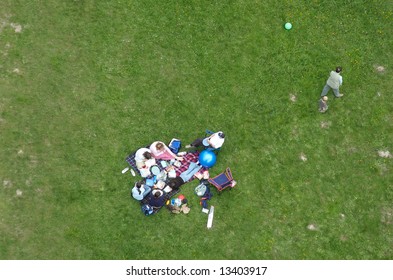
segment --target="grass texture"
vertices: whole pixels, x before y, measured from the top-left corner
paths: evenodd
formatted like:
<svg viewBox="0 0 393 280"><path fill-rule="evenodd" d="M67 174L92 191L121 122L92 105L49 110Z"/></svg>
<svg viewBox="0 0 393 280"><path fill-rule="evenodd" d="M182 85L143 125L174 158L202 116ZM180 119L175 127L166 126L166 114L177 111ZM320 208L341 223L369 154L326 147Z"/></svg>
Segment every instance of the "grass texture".
<svg viewBox="0 0 393 280"><path fill-rule="evenodd" d="M393 157L380 157L379 152L393 152L393 102L391 97L393 65L393 2L389 0L358 0L324 1L320 0L246 1L179 1L1 0L0 8L0 259L289 259L393 259ZM235 189L213 197L210 204L215 206L215 218L212 230L206 230L207 215L203 214L193 191L197 181L184 185L182 193L188 198L191 209L189 215L174 215L163 209L155 216L143 217L138 203L129 197L135 178L120 172L126 165L124 158L131 152L156 140L168 142L173 138L181 139L184 145L203 135L205 129L224 130L227 139L210 174L215 176L229 166L238 184ZM339 65L343 67L343 98L336 99L329 93L329 110L325 115L317 111L319 97L330 71ZM283 28L284 22L291 22L294 26L289 32Z"/></svg>

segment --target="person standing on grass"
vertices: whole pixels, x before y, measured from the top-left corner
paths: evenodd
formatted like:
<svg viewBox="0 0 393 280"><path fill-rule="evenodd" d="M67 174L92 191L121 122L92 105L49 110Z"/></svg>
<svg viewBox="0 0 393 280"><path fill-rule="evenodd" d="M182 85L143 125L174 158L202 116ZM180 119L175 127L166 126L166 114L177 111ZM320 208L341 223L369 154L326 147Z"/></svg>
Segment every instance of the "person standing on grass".
<svg viewBox="0 0 393 280"><path fill-rule="evenodd" d="M339 98L343 96L343 94L340 94L339 89L343 82L343 79L341 75L340 74L342 71L342 67L338 66L335 71L331 71L330 74L330 75L326 83L321 94L321 97L326 96L330 89L332 89L334 94L336 98Z"/></svg>
<svg viewBox="0 0 393 280"><path fill-rule="evenodd" d="M327 111L328 107L327 102L328 98L327 96L323 96L319 101L319 112L324 113Z"/></svg>

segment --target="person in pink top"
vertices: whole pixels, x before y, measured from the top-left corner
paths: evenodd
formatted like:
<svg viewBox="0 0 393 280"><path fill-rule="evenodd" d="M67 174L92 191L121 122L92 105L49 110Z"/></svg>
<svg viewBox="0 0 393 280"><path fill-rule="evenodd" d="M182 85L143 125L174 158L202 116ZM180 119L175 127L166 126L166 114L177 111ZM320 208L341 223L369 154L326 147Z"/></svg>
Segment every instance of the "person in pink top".
<svg viewBox="0 0 393 280"><path fill-rule="evenodd" d="M163 142L159 141L156 141L151 144L150 148L152 155L155 159L169 160L174 159L181 161L184 159L181 157L179 157L170 150L168 146L166 146Z"/></svg>

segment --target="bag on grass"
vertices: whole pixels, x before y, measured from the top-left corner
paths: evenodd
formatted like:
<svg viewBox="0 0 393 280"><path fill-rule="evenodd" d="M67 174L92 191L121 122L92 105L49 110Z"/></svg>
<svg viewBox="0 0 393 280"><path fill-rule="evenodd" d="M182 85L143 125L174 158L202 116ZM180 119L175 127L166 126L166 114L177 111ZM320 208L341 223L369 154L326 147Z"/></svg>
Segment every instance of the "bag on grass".
<svg viewBox="0 0 393 280"><path fill-rule="evenodd" d="M169 203L165 205L167 206L166 207L171 213L178 214L181 212L181 208L173 205Z"/></svg>
<svg viewBox="0 0 393 280"><path fill-rule="evenodd" d="M181 147L181 141L179 139L173 138L169 144L168 146L171 151L175 154L177 154L179 151Z"/></svg>
<svg viewBox="0 0 393 280"><path fill-rule="evenodd" d="M147 216L153 214L153 207L147 204L145 204L141 206L142 213Z"/></svg>
<svg viewBox="0 0 393 280"><path fill-rule="evenodd" d="M204 184L199 184L195 189L195 194L201 197L204 195L207 189L207 186Z"/></svg>

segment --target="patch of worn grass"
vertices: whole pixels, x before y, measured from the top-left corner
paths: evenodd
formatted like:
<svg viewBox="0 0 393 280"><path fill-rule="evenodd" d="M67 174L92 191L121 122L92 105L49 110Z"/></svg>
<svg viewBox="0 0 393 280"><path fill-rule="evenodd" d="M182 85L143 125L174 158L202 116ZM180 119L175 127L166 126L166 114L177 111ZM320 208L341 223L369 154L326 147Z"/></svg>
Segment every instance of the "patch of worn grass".
<svg viewBox="0 0 393 280"><path fill-rule="evenodd" d="M392 151L393 119L390 93L392 86L392 4L387 1L341 1L339 10L336 2L317 1L202 1L115 1L4 1L0 5L0 233L0 259L391 259L393 242L391 217L392 185L392 158L379 156L378 151ZM134 178L120 173L125 165L124 157L138 148L156 140L168 142L175 136L187 144L208 129L225 131L227 139L211 172L213 176L230 166L238 183L235 189L213 197L210 203L215 206L214 227L206 231L206 215L201 213L197 198L193 192L196 182L185 185L182 191L190 201L191 211L188 215L172 215L164 209L154 216L146 217L141 214L139 205L128 194ZM318 114L317 101L329 73L338 64L344 68L343 99L330 97L327 114ZM291 31L284 30L283 25L288 20L294 25Z"/></svg>

